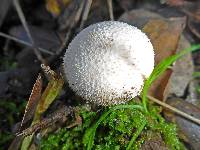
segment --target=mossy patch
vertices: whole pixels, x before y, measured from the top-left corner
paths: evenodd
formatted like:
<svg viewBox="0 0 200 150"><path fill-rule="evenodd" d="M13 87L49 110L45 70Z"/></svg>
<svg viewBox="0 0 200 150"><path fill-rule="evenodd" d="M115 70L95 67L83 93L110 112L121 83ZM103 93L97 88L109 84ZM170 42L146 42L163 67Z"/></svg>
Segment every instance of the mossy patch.
<svg viewBox="0 0 200 150"><path fill-rule="evenodd" d="M102 122L97 128L94 140L93 149L100 150L108 150L112 149L114 150L123 149L139 149L145 141L149 140L149 136L150 137L156 136L159 134L164 142L166 147L173 150L180 150L184 149L184 148L178 138L176 132L177 130L175 125L167 122L159 114L159 107L150 105L150 112L146 113L138 109L118 109L111 112ZM43 138L41 142L41 149L47 150L48 149L61 149L66 150L77 149L87 149L86 144L87 140L83 139L86 138L88 129L92 128L94 124L102 114L104 112L108 111L108 108L97 113L87 109L83 107L80 107L79 115L83 118L83 123L80 125L70 129L65 128L59 129L56 133L50 134L47 138ZM143 125L145 126L137 136L135 135ZM132 142L131 148L130 148L130 144L131 140ZM133 102L130 102L130 105L133 105ZM149 133L154 134L150 136Z"/></svg>

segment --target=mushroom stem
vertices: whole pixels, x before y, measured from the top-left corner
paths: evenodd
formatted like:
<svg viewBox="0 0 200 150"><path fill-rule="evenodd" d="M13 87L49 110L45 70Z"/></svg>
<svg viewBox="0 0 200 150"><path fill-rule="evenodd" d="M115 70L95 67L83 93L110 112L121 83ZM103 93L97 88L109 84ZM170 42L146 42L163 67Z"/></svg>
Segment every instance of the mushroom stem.
<svg viewBox="0 0 200 150"><path fill-rule="evenodd" d="M149 95L147 97L152 101L170 110L174 112L187 119L193 121L193 122L198 124L199 126L200 124L200 119L198 119L180 110L179 110L176 108L161 101Z"/></svg>

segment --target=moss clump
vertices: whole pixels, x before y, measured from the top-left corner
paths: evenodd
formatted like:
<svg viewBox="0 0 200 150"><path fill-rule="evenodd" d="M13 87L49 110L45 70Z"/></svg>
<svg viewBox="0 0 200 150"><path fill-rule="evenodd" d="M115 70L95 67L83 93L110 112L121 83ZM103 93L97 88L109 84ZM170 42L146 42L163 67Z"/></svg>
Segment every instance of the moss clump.
<svg viewBox="0 0 200 150"><path fill-rule="evenodd" d="M147 114L138 109L120 109L112 111L110 115L101 123L97 130L95 135L93 149L100 150L108 150L112 149L116 150L121 149L128 149L131 140L133 142L133 146L131 146L131 149L139 149L144 142L150 137L148 133L155 134L159 134L163 139L166 147L173 150L179 150L184 149L177 136L176 130L176 126L173 124L166 123L164 119L159 115L159 109L155 106L150 106L152 107L148 110L152 110ZM79 114L83 119L83 124L73 128L69 129L63 128L58 130L57 133L51 134L47 138L43 138L41 142L41 149L66 149L64 150L71 149L86 149L85 144L86 141L84 140L86 131L91 128L96 121L97 121L101 114L101 112L97 113L95 112L89 111L82 107L80 110ZM146 125L139 134L137 137L135 134L142 125ZM136 140L133 140L134 135Z"/></svg>
<svg viewBox="0 0 200 150"><path fill-rule="evenodd" d="M67 150L76 149L80 149L83 145L82 141L83 135L86 129L89 128L97 115L95 112L89 111L85 108L84 107L80 108L79 114L82 118L83 120L83 124L70 129L63 128L58 130L56 133L52 134L49 135L47 139L42 139L41 144L41 149L47 150L52 149Z"/></svg>

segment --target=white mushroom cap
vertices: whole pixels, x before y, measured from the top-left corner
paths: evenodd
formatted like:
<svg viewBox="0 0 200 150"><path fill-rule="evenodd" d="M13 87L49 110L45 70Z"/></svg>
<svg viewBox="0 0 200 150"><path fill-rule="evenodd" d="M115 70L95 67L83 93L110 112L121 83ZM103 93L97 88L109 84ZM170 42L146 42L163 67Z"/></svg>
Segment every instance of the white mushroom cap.
<svg viewBox="0 0 200 150"><path fill-rule="evenodd" d="M111 105L124 103L128 101L132 98L140 94L144 83L144 80L149 77L154 67L154 53L152 44L145 34L135 27L122 22L112 21L105 21L90 26L80 32L72 41L69 45L64 57L64 69L67 81L72 89L74 91L88 102L92 102L98 105L102 105L106 106Z"/></svg>

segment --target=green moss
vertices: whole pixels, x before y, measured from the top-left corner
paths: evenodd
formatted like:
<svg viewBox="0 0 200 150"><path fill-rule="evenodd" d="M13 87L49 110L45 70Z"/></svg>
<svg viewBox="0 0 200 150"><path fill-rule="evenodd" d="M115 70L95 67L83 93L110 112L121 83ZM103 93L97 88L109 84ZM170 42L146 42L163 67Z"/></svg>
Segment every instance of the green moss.
<svg viewBox="0 0 200 150"><path fill-rule="evenodd" d="M82 137L84 133L85 130L91 126L92 122L95 118L93 117L96 117L96 113L91 111L87 111L87 109L83 107L82 107L79 112L79 114L82 118L83 120L83 124L70 129L63 128L58 130L57 132L49 135L47 139L42 139L41 145L41 149L46 150L50 150L48 149L55 150L66 150L79 149L83 146L82 141Z"/></svg>
<svg viewBox="0 0 200 150"><path fill-rule="evenodd" d="M184 149L182 145L177 137L176 130L177 130L175 125L166 122L159 114L159 110L156 106L151 106L149 113L145 113L138 109L122 109L114 110L100 125L97 130L95 135L93 149L100 150L108 150L112 149L114 150L123 149L127 148L132 138L141 126L145 124L145 128L142 128L142 133L139 132L139 136L136 136L136 141L133 141L133 145L134 149L139 149L144 142L144 141L148 139L147 133L151 130L151 133L158 133L162 136L165 143L170 149L175 150L179 150ZM69 129L64 128L59 130L55 133L51 134L46 138L43 138L41 144L41 149L45 150L50 148L53 149L86 149L85 145L83 142L84 135L86 130L90 129L97 120L101 116L102 112L97 113L89 111L84 108L80 108L79 114L83 119L83 124L73 128Z"/></svg>
<svg viewBox="0 0 200 150"><path fill-rule="evenodd" d="M17 104L15 100L11 100L7 99L8 100L2 99L0 99L0 125L2 129L0 133L0 150L7 149L7 148L9 144L12 140L14 137L13 133L11 131L12 128L15 123L21 120L22 115L24 112L25 107L26 103L25 100L22 100L20 104Z"/></svg>
<svg viewBox="0 0 200 150"><path fill-rule="evenodd" d="M170 149L175 150L180 150L185 149L182 144L179 140L177 136L177 129L176 125L171 123L167 123L161 116L158 112L159 112L158 108L154 106L149 106L151 107L150 110L151 110L149 115L151 115L148 117L154 120L149 121L148 125L151 130L159 132L162 136L165 143Z"/></svg>

